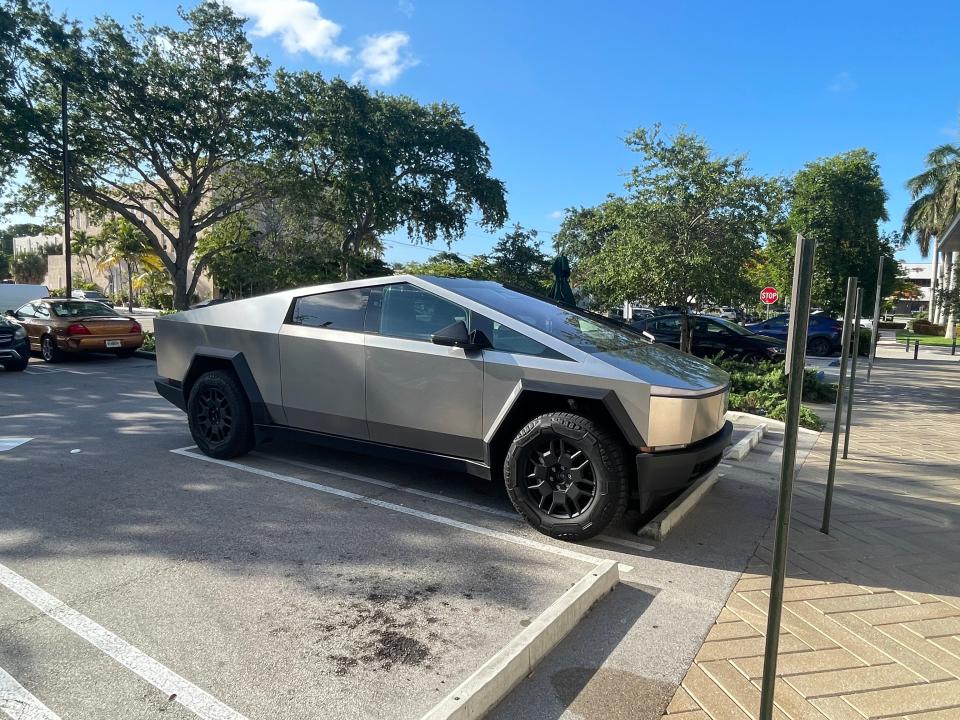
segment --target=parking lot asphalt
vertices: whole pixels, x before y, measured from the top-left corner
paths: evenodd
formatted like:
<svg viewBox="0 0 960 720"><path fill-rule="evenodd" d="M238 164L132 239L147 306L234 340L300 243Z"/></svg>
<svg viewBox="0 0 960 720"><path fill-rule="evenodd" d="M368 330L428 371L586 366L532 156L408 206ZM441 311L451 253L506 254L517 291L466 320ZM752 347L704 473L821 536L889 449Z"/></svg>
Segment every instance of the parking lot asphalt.
<svg viewBox="0 0 960 720"><path fill-rule="evenodd" d="M615 685L629 688L618 708L636 707L633 717L659 717L773 514L772 463L728 474L662 545L645 544L633 534L636 517L591 542L573 546L541 536L517 519L500 487L464 476L294 444L272 444L232 463L213 463L193 449L184 414L155 395L152 360L89 357L53 366L34 361L24 374L0 372L0 437L31 439L0 454L0 670L51 718L220 717L224 718L418 718L484 662L602 558L622 562L622 583L491 716L504 718L619 717L609 702L585 702Z"/></svg>

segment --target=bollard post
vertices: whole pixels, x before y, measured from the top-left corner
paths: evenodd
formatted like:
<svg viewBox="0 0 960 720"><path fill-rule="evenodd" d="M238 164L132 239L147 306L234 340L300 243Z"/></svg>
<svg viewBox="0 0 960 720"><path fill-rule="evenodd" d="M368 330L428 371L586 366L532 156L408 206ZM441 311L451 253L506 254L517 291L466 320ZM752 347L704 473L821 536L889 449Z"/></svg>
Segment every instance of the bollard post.
<svg viewBox="0 0 960 720"><path fill-rule="evenodd" d="M913 359L916 360L918 359L919 341L920 340L915 340L914 348Z"/></svg>
<svg viewBox="0 0 960 720"><path fill-rule="evenodd" d="M869 383L871 377L872 367L875 361L876 349L879 338L879 326L881 302L881 289L883 277L883 270L884 258L882 254L879 261L876 285L875 302L871 337L871 341L867 371L867 380Z"/></svg>
<svg viewBox="0 0 960 720"><path fill-rule="evenodd" d="M773 553L759 716L760 720L773 720L775 685L789 530L796 456L796 444L803 384L814 258L816 243L798 234L797 239L791 299L791 311L788 336L788 352L784 368L789 374L787 408L784 431L783 450Z"/></svg>
<svg viewBox="0 0 960 720"><path fill-rule="evenodd" d="M829 526L838 450L840 429L843 416L843 398L847 361L849 349L849 334L856 296L857 278L849 277L847 285L847 291L841 345L840 373L838 382L832 438L821 532L829 535Z"/></svg>
<svg viewBox="0 0 960 720"><path fill-rule="evenodd" d="M862 307L863 288L861 286L857 291L856 313L854 323L854 330L851 369L848 391L846 410L845 435L842 458L847 459L848 455L849 441L855 385L857 364L859 353L860 327L860 318Z"/></svg>
<svg viewBox="0 0 960 720"><path fill-rule="evenodd" d="M951 350L951 355L955 357L957 344L957 340L956 336L953 340Z"/></svg>

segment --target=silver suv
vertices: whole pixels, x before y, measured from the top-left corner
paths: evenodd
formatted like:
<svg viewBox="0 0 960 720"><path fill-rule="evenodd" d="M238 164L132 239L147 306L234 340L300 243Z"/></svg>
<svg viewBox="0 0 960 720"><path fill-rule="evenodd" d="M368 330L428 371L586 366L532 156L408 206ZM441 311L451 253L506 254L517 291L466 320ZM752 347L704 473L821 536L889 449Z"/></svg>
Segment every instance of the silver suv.
<svg viewBox="0 0 960 720"><path fill-rule="evenodd" d="M187 412L192 437L203 452L218 459L240 456L265 439L284 437L402 459L417 459L503 482L516 509L538 530L558 538L578 540L593 536L621 515L631 500L644 510L659 496L680 491L718 463L732 431L725 419L729 377L710 363L651 342L622 324L490 282L413 276L394 276L291 290L156 318L159 393Z"/></svg>

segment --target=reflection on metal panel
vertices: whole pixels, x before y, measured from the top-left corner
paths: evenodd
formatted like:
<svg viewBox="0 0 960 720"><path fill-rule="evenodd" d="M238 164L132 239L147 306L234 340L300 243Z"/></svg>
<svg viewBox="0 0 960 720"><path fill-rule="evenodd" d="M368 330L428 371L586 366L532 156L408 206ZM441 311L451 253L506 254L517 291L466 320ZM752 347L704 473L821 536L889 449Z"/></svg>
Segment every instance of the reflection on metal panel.
<svg viewBox="0 0 960 720"><path fill-rule="evenodd" d="M727 403L727 393L723 392L702 398L687 398L654 396L650 398L650 427L647 439L649 445L655 447L688 444L711 436L723 427Z"/></svg>

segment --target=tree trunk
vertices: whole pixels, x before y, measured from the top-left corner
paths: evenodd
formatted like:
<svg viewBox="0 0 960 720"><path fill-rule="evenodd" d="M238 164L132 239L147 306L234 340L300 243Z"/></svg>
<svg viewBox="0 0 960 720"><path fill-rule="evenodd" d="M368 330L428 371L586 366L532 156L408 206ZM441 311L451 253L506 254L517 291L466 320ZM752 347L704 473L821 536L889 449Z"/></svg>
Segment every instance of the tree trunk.
<svg viewBox="0 0 960 720"><path fill-rule="evenodd" d="M127 260L126 267L127 265L128 283L128 310L132 315L134 311L133 306L133 293L132 272L131 263Z"/></svg>
<svg viewBox="0 0 960 720"><path fill-rule="evenodd" d="M188 290L187 276L186 267L181 267L178 259L173 278L173 310L180 311L189 309L190 301Z"/></svg>
<svg viewBox="0 0 960 720"><path fill-rule="evenodd" d="M689 317L688 310L684 307L681 311L681 335L680 348L683 353L691 353L692 343L692 325Z"/></svg>

